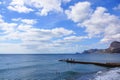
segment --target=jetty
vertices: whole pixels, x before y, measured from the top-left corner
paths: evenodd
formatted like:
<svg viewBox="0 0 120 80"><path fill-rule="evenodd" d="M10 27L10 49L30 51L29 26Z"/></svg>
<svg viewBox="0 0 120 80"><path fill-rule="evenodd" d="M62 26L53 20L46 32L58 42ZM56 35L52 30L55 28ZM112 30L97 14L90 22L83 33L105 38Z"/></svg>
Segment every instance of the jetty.
<svg viewBox="0 0 120 80"><path fill-rule="evenodd" d="M99 66L108 67L120 67L120 63L106 63L94 62L87 62L81 61L77 61L73 59L61 59L63 60L58 60L60 61L69 63L80 64L91 64Z"/></svg>

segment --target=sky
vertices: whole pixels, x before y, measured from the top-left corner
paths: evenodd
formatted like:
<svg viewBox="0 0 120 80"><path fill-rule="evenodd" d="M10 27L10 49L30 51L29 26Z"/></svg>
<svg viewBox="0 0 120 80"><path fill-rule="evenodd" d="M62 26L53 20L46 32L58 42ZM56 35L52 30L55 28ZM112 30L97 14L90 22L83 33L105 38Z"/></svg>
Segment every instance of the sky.
<svg viewBox="0 0 120 80"><path fill-rule="evenodd" d="M107 48L112 41L120 41L120 0L0 0L0 54L33 54L40 53L38 54L63 53L70 53L81 52L88 49L95 48L102 49Z"/></svg>

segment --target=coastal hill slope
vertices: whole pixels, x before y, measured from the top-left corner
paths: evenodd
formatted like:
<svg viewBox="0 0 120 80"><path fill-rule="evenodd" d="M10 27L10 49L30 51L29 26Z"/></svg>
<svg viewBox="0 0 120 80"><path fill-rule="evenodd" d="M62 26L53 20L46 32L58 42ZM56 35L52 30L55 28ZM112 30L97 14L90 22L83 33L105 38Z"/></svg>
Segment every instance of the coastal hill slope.
<svg viewBox="0 0 120 80"><path fill-rule="evenodd" d="M91 49L83 51L82 53L120 53L120 42L116 41L114 41L110 44L109 48L105 49Z"/></svg>

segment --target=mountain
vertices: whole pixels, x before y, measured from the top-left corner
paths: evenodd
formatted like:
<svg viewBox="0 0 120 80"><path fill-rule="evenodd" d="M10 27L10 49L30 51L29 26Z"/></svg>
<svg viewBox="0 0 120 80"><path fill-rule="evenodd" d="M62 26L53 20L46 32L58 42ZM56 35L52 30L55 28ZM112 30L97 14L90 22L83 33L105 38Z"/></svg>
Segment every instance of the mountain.
<svg viewBox="0 0 120 80"><path fill-rule="evenodd" d="M111 43L109 48L105 50L107 53L120 53L120 42L116 41L115 41Z"/></svg>
<svg viewBox="0 0 120 80"><path fill-rule="evenodd" d="M107 49L91 49L83 51L82 53L120 53L120 42L116 41L113 41Z"/></svg>

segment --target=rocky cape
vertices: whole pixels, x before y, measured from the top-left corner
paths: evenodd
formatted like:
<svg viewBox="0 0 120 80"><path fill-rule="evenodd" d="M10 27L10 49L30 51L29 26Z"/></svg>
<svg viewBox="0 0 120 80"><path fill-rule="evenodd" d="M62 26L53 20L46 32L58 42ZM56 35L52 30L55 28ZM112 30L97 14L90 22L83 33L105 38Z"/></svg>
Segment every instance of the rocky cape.
<svg viewBox="0 0 120 80"><path fill-rule="evenodd" d="M114 41L110 44L109 48L105 49L91 49L83 51L82 53L120 53L120 42L116 41Z"/></svg>

